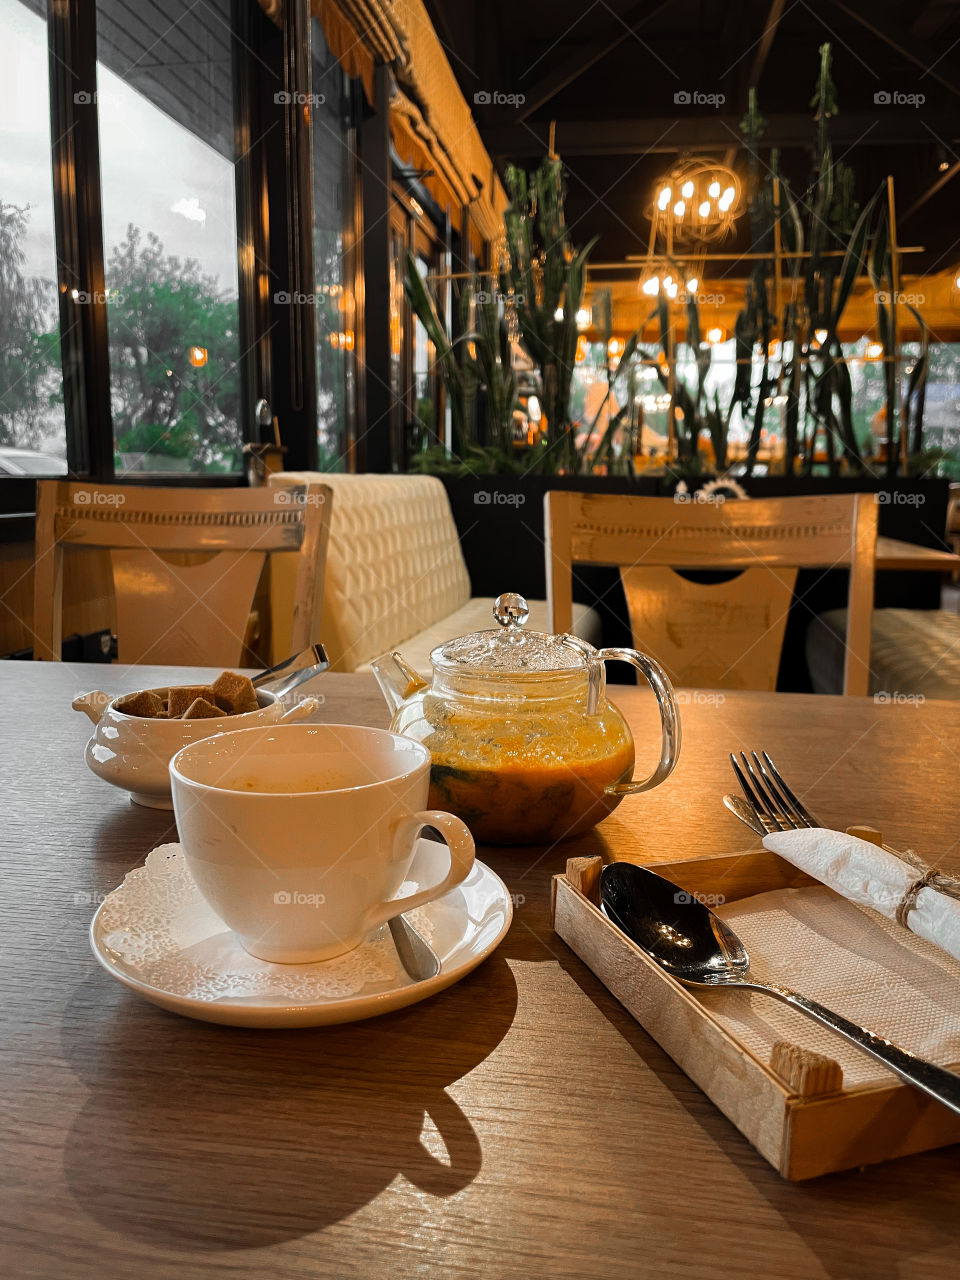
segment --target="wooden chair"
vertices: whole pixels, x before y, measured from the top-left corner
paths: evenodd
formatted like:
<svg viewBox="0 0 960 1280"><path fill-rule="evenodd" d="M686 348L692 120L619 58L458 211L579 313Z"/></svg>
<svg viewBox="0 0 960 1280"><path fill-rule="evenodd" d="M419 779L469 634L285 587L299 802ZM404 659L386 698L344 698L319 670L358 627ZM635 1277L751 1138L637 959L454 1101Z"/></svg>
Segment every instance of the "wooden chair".
<svg viewBox="0 0 960 1280"><path fill-rule="evenodd" d="M257 586L269 552L297 552L297 574L291 643L294 653L317 640L332 493L326 485L310 484L295 490L105 486L44 480L38 483L34 572L34 659L59 661L62 641L61 607L64 545L109 549L115 595L119 657L123 662L232 667L252 662L243 639Z"/></svg>
<svg viewBox="0 0 960 1280"><path fill-rule="evenodd" d="M576 563L620 566L636 646L651 649L676 683L694 687L775 689L785 627L798 568L850 567L844 694L868 693L877 511L873 495L822 496L706 503L553 490L545 496L546 556L549 610L554 632L569 631L572 611L572 566ZM717 570L744 570L731 581L703 585L679 577L675 570Z"/></svg>

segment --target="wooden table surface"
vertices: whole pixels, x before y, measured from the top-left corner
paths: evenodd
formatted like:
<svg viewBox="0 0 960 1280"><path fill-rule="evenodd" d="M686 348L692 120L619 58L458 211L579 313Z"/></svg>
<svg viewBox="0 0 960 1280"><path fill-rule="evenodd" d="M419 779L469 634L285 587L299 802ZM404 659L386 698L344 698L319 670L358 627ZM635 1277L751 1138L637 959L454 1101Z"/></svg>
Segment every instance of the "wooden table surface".
<svg viewBox="0 0 960 1280"><path fill-rule="evenodd" d="M147 1004L107 976L91 957L86 932L95 906L153 846L176 837L171 814L140 809L88 772L81 757L89 722L69 708L75 693L98 682L112 692L193 678L193 672L0 663L0 696L9 758L2 828L0 919L4 1141L0 1274L7 1278L230 1277L265 1280L396 1276L630 1278L642 1277L912 1280L956 1275L960 1239L960 1158L957 1147L803 1184L785 1184L550 930L548 883L569 856L606 849L654 860L749 848L757 841L719 805L730 783L727 750L766 746L822 820L839 826L869 819L890 839L957 866L960 705L949 703L875 705L873 701L796 695L684 693L684 750L675 775L655 793L627 799L598 832L551 848L482 851L516 896L516 919L500 950L463 982L425 1003L365 1023L294 1032L240 1030L183 1019ZM315 688L326 696L321 718L384 725L388 717L369 676L325 676ZM615 690L646 756L655 755L653 698L627 687Z"/></svg>
<svg viewBox="0 0 960 1280"><path fill-rule="evenodd" d="M878 536L876 551L876 569L882 570L935 571L944 572L960 570L960 556L946 550L922 546L883 536Z"/></svg>

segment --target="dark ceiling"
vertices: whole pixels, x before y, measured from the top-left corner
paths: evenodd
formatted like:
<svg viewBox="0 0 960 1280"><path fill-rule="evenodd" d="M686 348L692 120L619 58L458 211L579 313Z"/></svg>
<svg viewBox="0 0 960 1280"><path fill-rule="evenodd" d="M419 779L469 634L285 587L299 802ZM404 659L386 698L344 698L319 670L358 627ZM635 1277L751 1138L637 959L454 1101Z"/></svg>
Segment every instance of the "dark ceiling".
<svg viewBox="0 0 960 1280"><path fill-rule="evenodd" d="M578 242L601 235L594 258L614 262L646 251L650 220L644 216L657 180L680 152L725 154L742 173L744 158L738 126L753 84L768 123L761 154L779 145L782 167L797 192L809 182L814 132L811 107L822 43L831 42L839 113L831 123L834 154L854 167L861 203L893 173L902 245L925 245L926 253L905 260L904 271L940 271L960 261L960 122L960 4L955 0L812 2L805 0L594 0L426 0L438 32L491 155L501 170L511 160L533 167L546 150L550 120L556 120L556 146L568 170L568 214ZM739 219L737 238L723 248L749 249L746 219ZM683 94L723 95L723 104L676 100ZM524 103L483 101L483 94L523 95Z"/></svg>

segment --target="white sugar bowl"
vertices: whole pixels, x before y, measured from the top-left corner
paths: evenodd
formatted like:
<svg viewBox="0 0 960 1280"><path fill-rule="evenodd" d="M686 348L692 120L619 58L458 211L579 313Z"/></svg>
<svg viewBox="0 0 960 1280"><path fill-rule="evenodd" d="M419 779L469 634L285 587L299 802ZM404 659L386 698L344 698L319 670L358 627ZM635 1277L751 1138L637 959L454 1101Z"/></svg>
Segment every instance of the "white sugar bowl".
<svg viewBox="0 0 960 1280"><path fill-rule="evenodd" d="M85 747L85 760L90 769L102 779L129 792L133 802L151 808L172 809L169 770L169 761L184 746L225 731L250 728L277 723L291 723L309 718L319 708L319 700L313 697L303 698L287 711L277 694L263 689L257 689L259 708L254 711L218 717L183 719L162 719L129 715L116 708L133 695L125 694L113 697L101 691L93 691L77 697L72 704L74 709L85 713L95 725L95 731ZM148 691L165 697L166 688Z"/></svg>

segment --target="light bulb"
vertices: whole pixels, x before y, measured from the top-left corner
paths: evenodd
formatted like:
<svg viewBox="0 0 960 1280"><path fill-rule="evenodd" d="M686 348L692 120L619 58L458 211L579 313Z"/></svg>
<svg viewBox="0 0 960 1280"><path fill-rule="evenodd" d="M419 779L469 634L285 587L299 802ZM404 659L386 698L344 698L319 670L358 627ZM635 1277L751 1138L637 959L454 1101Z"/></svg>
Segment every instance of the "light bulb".
<svg viewBox="0 0 960 1280"><path fill-rule="evenodd" d="M710 185L708 189L708 194L710 197L715 199L719 197L721 190L719 182L715 180Z"/></svg>
<svg viewBox="0 0 960 1280"><path fill-rule="evenodd" d="M558 322L562 322L564 317L563 309L559 306L554 313L554 319Z"/></svg>
<svg viewBox="0 0 960 1280"><path fill-rule="evenodd" d="M716 344L722 341L723 335L722 329L718 327L715 327L708 330L706 335L707 340L712 344Z"/></svg>
<svg viewBox="0 0 960 1280"><path fill-rule="evenodd" d="M660 282L658 277L654 276L645 281L641 287L643 293L648 296L656 296L659 294Z"/></svg>
<svg viewBox="0 0 960 1280"><path fill-rule="evenodd" d="M696 293L699 285L699 281L697 277L692 277L686 281L686 289L688 293Z"/></svg>
<svg viewBox="0 0 960 1280"><path fill-rule="evenodd" d="M669 204L672 193L670 187L666 186L660 190L658 201L658 207L661 211L665 211Z"/></svg>
<svg viewBox="0 0 960 1280"><path fill-rule="evenodd" d="M690 199L694 193L694 185L692 181L689 180L684 183L681 189L681 195L686 199Z"/></svg>
<svg viewBox="0 0 960 1280"><path fill-rule="evenodd" d="M684 201L680 200L674 205L673 212L677 218L681 218L684 216L686 207Z"/></svg>
<svg viewBox="0 0 960 1280"><path fill-rule="evenodd" d="M678 287L675 281L664 281L664 290L671 299L676 297L678 292Z"/></svg>
<svg viewBox="0 0 960 1280"><path fill-rule="evenodd" d="M820 328L815 331L815 338L818 344L822 345L824 341L826 341L828 334L828 330Z"/></svg>
<svg viewBox="0 0 960 1280"><path fill-rule="evenodd" d="M698 211L701 218L707 218L710 213L710 206L709 201L706 200L700 203Z"/></svg>

